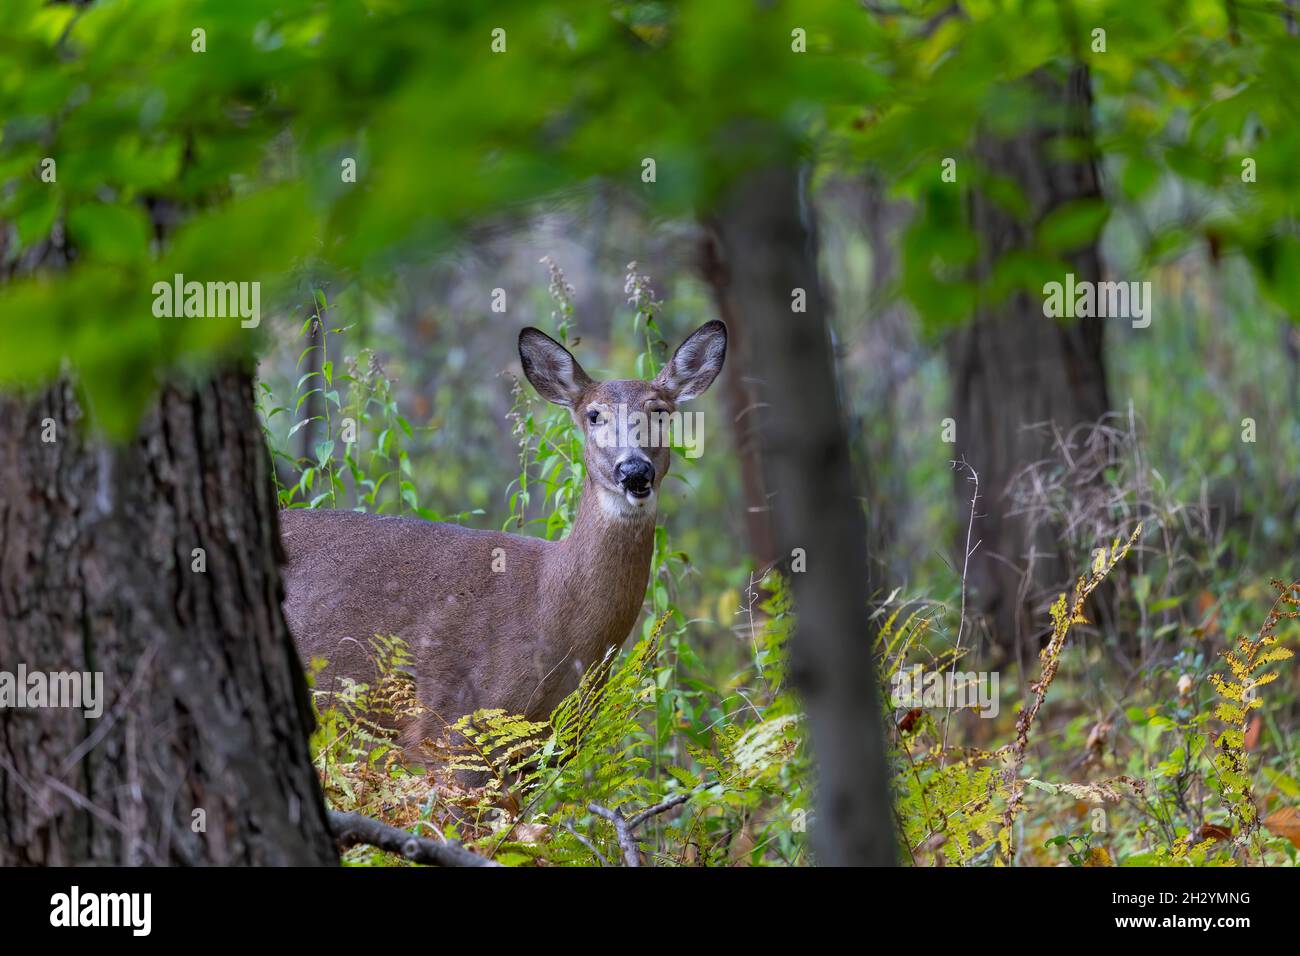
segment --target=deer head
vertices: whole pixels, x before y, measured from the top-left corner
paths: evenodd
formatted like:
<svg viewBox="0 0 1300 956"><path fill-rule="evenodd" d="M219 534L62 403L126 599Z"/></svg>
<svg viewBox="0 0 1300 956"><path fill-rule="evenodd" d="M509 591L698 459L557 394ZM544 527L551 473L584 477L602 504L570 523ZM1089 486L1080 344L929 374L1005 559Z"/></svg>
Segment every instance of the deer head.
<svg viewBox="0 0 1300 956"><path fill-rule="evenodd" d="M670 465L672 424L679 405L703 393L720 372L725 358L727 335L725 323L715 320L704 324L681 343L666 366L653 381L633 380L594 381L566 348L534 327L523 328L518 341L523 372L542 398L567 408L584 437L584 460L591 491L599 496L601 507L610 514L630 518L654 515L657 491Z"/></svg>

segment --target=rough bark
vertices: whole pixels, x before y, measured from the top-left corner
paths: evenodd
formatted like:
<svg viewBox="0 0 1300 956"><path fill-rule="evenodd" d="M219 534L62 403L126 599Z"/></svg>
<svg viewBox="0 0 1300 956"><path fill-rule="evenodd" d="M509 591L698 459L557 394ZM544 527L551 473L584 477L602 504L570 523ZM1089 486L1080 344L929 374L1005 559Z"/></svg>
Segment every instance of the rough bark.
<svg viewBox="0 0 1300 956"><path fill-rule="evenodd" d="M1065 570L1049 528L1033 534L1024 519L1010 514L1009 488L1018 469L1048 456L1050 435L1025 426L1053 421L1063 435L1077 424L1098 420L1110 407L1103 358L1103 319L1047 319L1041 295L1019 292L1006 301L980 301L973 319L950 338L946 349L957 430L956 457L963 455L979 474L982 493L976 528L979 550L971 562L969 583L981 611L993 626L993 647L1002 654L1028 647L1032 601L1043 587L1058 584ZM980 135L974 150L983 170L1016 183L1028 201L1029 215L1022 220L976 188L970 196L970 218L980 248L973 275L977 285L988 281L1002 257L1034 247L1036 226L1046 215L1064 204L1101 195L1094 156L1064 153L1062 138L1089 143L1091 98L1087 70L1079 66L1062 79L1043 71L1029 79L1044 102L1061 104L1051 121L1040 119L1011 136ZM1102 267L1095 242L1064 257L1078 280L1100 281ZM960 469L954 480L963 535L967 525L970 493L965 471Z"/></svg>
<svg viewBox="0 0 1300 956"><path fill-rule="evenodd" d="M800 692L808 718L818 774L817 811L812 832L816 859L822 865L883 865L896 863L868 609L867 525L855 490L829 338L827 307L817 273L814 234L804 218L797 173L792 166L774 166L749 176L736 187L717 219L736 309L745 316L761 403L760 433L778 551L786 558L798 547L806 553L806 570L790 575L799 618L791 649L791 679ZM792 291L806 290L807 312L792 312Z"/></svg>
<svg viewBox="0 0 1300 956"><path fill-rule="evenodd" d="M85 413L70 385L57 385L35 399L0 398L0 670L103 672L104 711L96 720L70 708L0 709L0 864L326 864L338 861L307 744L311 715L305 683L281 609L278 526L268 458L246 374L228 371L195 390L166 387L132 443L116 447L85 438ZM57 427L57 442L41 440L46 418ZM193 570L195 548L205 549L206 571Z"/></svg>

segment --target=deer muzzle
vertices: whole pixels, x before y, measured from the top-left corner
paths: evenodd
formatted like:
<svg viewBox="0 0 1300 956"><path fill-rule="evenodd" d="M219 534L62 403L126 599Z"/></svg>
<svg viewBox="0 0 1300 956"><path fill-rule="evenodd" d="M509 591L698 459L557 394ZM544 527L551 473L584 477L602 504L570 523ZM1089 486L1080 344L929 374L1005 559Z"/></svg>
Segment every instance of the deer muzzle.
<svg viewBox="0 0 1300 956"><path fill-rule="evenodd" d="M631 496L639 499L648 497L653 490L655 471L653 465L647 458L637 455L631 455L619 461L615 468L615 477L620 487Z"/></svg>

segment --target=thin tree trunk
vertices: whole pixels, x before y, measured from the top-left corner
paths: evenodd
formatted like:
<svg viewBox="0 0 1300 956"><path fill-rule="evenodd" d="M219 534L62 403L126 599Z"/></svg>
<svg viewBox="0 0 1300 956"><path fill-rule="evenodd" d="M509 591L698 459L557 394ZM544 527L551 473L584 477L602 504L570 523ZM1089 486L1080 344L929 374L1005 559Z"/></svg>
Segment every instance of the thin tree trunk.
<svg viewBox="0 0 1300 956"><path fill-rule="evenodd" d="M1044 317L1042 295L1019 291L1006 301L979 304L974 319L950 337L946 351L952 387L953 415L957 423L957 451L978 471L982 493L976 528L979 550L971 561L969 581L981 611L992 622L994 647L1004 655L1016 648L1028 651L1031 599L1045 586L1058 584L1065 570L1050 530L1042 527L1035 536L1024 519L1010 514L1012 502L1006 497L1017 470L1049 455L1051 436L1025 426L1052 421L1063 436L1074 425L1097 420L1110 408L1103 358L1103 319L1059 319ZM974 275L976 283L988 283L998 262L1009 254L1034 248L1036 226L1046 214L1070 202L1102 196L1093 155L1062 155L1062 137L1089 143L1091 100L1087 68L1077 67L1063 81L1042 70L1029 79L1045 103L1060 103L1056 121L1033 124L1009 137L979 136L974 152L986 173L1012 181L1023 191L1030 213L1022 220L976 188L971 195L969 215L980 248ZM1102 267L1095 242L1065 257L1077 280L1100 281ZM970 508L970 487L963 469L954 478L963 539Z"/></svg>
<svg viewBox="0 0 1300 956"><path fill-rule="evenodd" d="M0 398L0 670L103 673L103 713L95 719L74 708L0 709L0 864L330 864L338 860L307 745L311 716L304 678L281 610L280 545L268 455L252 404L251 379L244 373L226 372L194 391L167 386L131 444L115 447L85 438L85 415L71 386L58 384L35 399ZM52 423L58 440L41 440Z"/></svg>
<svg viewBox="0 0 1300 956"><path fill-rule="evenodd" d="M865 520L855 491L848 444L842 422L828 327L827 306L819 284L811 224L804 221L797 172L790 165L752 174L736 188L717 219L737 312L745 317L755 371L761 383L763 455L779 552L786 558L799 548L806 557L806 570L792 569L792 584L799 618L791 649L791 674L807 712L818 775L817 812L813 830L815 857L821 865L893 865L896 861L868 607L869 592ZM807 311L792 312L793 290L805 290Z"/></svg>

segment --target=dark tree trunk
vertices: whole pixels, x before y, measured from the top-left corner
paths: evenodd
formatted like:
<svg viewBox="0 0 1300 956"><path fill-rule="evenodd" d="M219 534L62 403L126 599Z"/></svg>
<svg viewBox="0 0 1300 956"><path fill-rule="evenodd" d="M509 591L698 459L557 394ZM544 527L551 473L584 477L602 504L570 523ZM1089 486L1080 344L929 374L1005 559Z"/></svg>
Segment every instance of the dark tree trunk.
<svg viewBox="0 0 1300 956"><path fill-rule="evenodd" d="M1042 587L1058 585L1065 574L1053 534L1042 527L1035 536L1024 519L1010 514L1013 505L1006 495L1017 471L1049 454L1051 435L1025 426L1053 422L1063 436L1075 425L1098 420L1109 408L1103 356L1103 320L1045 318L1042 295L1018 291L1009 300L978 305L973 321L952 335L947 347L958 451L979 474L981 498L974 538L981 542L970 566L969 583L979 609L992 625L994 650L1004 655L1028 647L1030 606ZM1023 221L977 189L971 194L970 215L979 248L974 277L977 283L987 283L1000 259L1016 251L1034 248L1036 224L1051 211L1073 201L1101 197L1097 169L1092 152L1063 153L1063 138L1090 147L1090 91L1087 69L1076 67L1062 80L1042 71L1029 79L1038 94L1057 120L1034 122L1010 137L979 136L974 152L986 173L1015 182L1028 201L1029 215ZM1077 280L1100 281L1102 267L1095 242L1065 257ZM959 539L964 547L971 489L967 473L960 469L954 482L961 511Z"/></svg>
<svg viewBox="0 0 1300 956"><path fill-rule="evenodd" d="M338 860L307 745L311 716L304 679L281 609L278 524L267 454L246 373L223 373L194 392L167 386L131 444L115 447L85 438L85 415L71 386L57 385L36 399L0 398L0 670L103 672L103 714L87 719L81 709L0 709L0 864L329 864ZM46 419L57 427L57 442L41 441ZM196 548L205 549L206 571L193 570Z"/></svg>
<svg viewBox="0 0 1300 956"><path fill-rule="evenodd" d="M813 833L817 861L823 865L895 864L893 829L869 618L866 524L854 485L848 444L842 422L824 298L820 289L811 224L804 221L797 173L790 165L753 174L739 185L717 219L736 310L745 318L754 370L761 384L763 455L778 549L785 561L797 547L806 554L806 570L790 574L799 619L791 650L791 678L800 691L809 722L818 775L817 812ZM807 312L792 312L792 291L805 290Z"/></svg>

